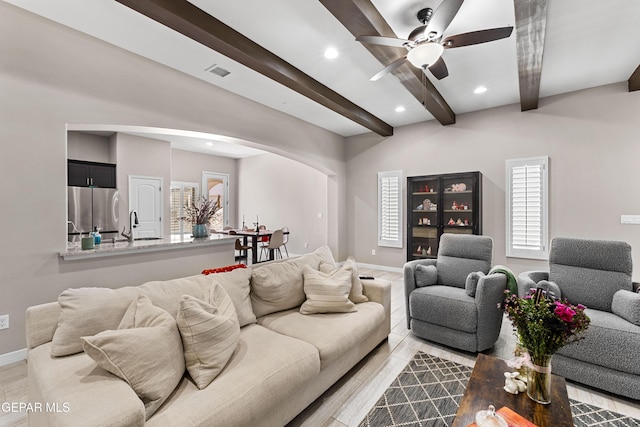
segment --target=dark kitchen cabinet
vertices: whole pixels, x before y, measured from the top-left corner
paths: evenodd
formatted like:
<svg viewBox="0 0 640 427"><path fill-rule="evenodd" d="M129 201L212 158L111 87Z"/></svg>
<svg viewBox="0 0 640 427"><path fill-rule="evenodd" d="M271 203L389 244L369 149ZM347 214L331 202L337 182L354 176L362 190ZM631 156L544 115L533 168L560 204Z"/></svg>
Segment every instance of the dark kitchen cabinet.
<svg viewBox="0 0 640 427"><path fill-rule="evenodd" d="M436 258L440 239L443 233L474 234L482 234L482 176L480 172L468 172L451 174L416 176L407 178L407 260L426 258Z"/></svg>
<svg viewBox="0 0 640 427"><path fill-rule="evenodd" d="M68 186L87 187L116 188L116 165L112 164L72 160L68 160Z"/></svg>

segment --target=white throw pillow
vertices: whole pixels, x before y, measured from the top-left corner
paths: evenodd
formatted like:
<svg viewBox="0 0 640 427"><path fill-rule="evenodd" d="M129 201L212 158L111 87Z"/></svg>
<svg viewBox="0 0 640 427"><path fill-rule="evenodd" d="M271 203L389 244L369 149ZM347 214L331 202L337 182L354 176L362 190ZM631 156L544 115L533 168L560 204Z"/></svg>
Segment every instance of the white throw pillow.
<svg viewBox="0 0 640 427"><path fill-rule="evenodd" d="M350 267L352 270L351 289L349 295L350 300L355 303L360 303L370 301L363 293L363 287L359 277L356 263L354 257L348 257L342 266ZM320 264L319 271L330 274L338 270L335 266L323 261Z"/></svg>
<svg viewBox="0 0 640 427"><path fill-rule="evenodd" d="M185 366L181 338L174 319L169 313L153 305L148 297L141 295L128 308L117 330L109 330L90 337L82 337L84 351L96 362L99 367L119 377L128 383L144 403L146 419L150 418L177 386L184 374Z"/></svg>
<svg viewBox="0 0 640 427"><path fill-rule="evenodd" d="M303 267L304 289L307 299L302 305L300 309L300 313L305 314L347 312L353 312L358 310L354 304L348 297L351 289L352 271L351 267L343 267L330 274L323 273L308 266Z"/></svg>
<svg viewBox="0 0 640 427"><path fill-rule="evenodd" d="M240 334L240 329L235 308L229 296L221 285L213 285L208 303L188 295L183 296L180 301L180 308L177 318L177 322L182 338L186 368L199 389L203 389L209 385L222 370L230 359L237 346Z"/></svg>

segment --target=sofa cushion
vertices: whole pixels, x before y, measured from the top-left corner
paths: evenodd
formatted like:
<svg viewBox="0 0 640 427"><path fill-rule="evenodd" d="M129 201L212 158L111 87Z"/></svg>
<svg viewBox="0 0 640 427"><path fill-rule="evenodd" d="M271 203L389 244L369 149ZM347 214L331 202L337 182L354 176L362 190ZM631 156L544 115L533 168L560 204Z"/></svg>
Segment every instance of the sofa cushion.
<svg viewBox="0 0 640 427"><path fill-rule="evenodd" d="M211 289L211 294L207 302L195 298L188 295L182 296L177 321L182 339L186 368L199 389L205 388L217 376L227 363L236 348L240 334L240 330L235 309L226 291L221 286L217 285Z"/></svg>
<svg viewBox="0 0 640 427"><path fill-rule="evenodd" d="M363 292L363 287L359 277L357 266L354 258L349 256L345 262L344 261L343 267L349 267L352 269L351 288L349 295L349 299L356 304L369 301L368 297ZM319 270L324 273L332 273L336 271L335 265L324 261L322 261L319 266Z"/></svg>
<svg viewBox="0 0 640 427"><path fill-rule="evenodd" d="M462 235L446 233L441 238L436 265L438 273L438 283L446 285L464 288L467 276L470 272L481 271L487 275L491 267L493 242L491 238L487 236L469 235Z"/></svg>
<svg viewBox="0 0 640 427"><path fill-rule="evenodd" d="M417 287L421 287L435 285L438 279L438 273L437 269L435 265L417 265L415 269L415 282Z"/></svg>
<svg viewBox="0 0 640 427"><path fill-rule="evenodd" d="M228 272L218 273L209 276L213 283L217 283L223 287L231 299L236 311L240 327L250 324L256 323L256 317L253 311L250 296L250 290L251 268L241 268Z"/></svg>
<svg viewBox="0 0 640 427"><path fill-rule="evenodd" d="M317 348L323 368L349 351L359 342L364 341L367 337L383 327L385 317L383 305L373 302L357 304L358 311L351 313L338 313L303 315L296 309L271 314L258 319L259 324L281 334L299 339L309 343Z"/></svg>
<svg viewBox="0 0 640 427"><path fill-rule="evenodd" d="M90 287L68 289L59 294L58 301L61 309L56 330L53 337L51 351L51 356L63 356L83 351L81 337L94 335L103 331L117 328L126 310L139 293L138 288L128 287L117 289Z"/></svg>
<svg viewBox="0 0 640 427"><path fill-rule="evenodd" d="M563 298L567 298L571 303L576 304L580 303L590 308L611 312L611 304L615 293L619 290L633 291L631 248L627 243L614 241L592 240L565 238L554 238L551 245L549 280L555 282L561 289Z"/></svg>
<svg viewBox="0 0 640 427"><path fill-rule="evenodd" d="M612 305L612 309L613 313L634 324L640 326L640 294L633 292L624 290L620 290L614 294Z"/></svg>
<svg viewBox="0 0 640 427"><path fill-rule="evenodd" d="M134 391L126 382L99 367L88 355L83 352L64 357L50 357L53 343L49 342L29 350L27 358L28 362L30 398L42 402L58 403L59 405L68 404L69 411L54 411L46 414L48 425L63 426L97 426L101 425L124 426L143 426L145 421L145 407Z"/></svg>
<svg viewBox="0 0 640 427"><path fill-rule="evenodd" d="M559 354L585 362L613 369L618 371L636 375L640 375L640 365L637 360L637 356L640 352L640 327L629 322L612 313L588 308L584 312L591 319L591 323L583 335L584 339L565 346L558 350Z"/></svg>
<svg viewBox="0 0 640 427"><path fill-rule="evenodd" d="M117 330L104 331L94 336L82 338L84 350L100 367L127 382L144 403L147 420L158 409L174 389L182 377L185 369L182 343L175 321L168 313L152 304L148 297L141 295L128 308Z"/></svg>
<svg viewBox="0 0 640 427"><path fill-rule="evenodd" d="M477 316L475 299L466 294L465 289L449 286L436 285L416 289L409 295L409 308L411 318L437 325L469 333L476 333L477 329Z"/></svg>
<svg viewBox="0 0 640 427"><path fill-rule="evenodd" d="M253 267L251 281L251 300L254 314L258 317L271 313L300 306L306 299L304 289L302 269L306 264L317 271L321 261L332 262L328 257L325 250L321 248L313 253L284 261L273 262Z"/></svg>
<svg viewBox="0 0 640 427"><path fill-rule="evenodd" d="M320 371L320 362L317 350L308 343L276 333L258 325L249 325L241 329L238 347L227 365L209 386L200 391L190 380L184 378L172 395L153 417L147 422L146 427L185 426L260 426L265 414L284 406L303 388L317 377Z"/></svg>
<svg viewBox="0 0 640 427"><path fill-rule="evenodd" d="M153 281L147 282L138 287L141 293L147 296L154 305L166 311L175 319L178 313L182 295L189 295L202 300L204 294L211 286L213 282L212 279L213 275L209 276L205 275L195 275L186 277L163 281Z"/></svg>
<svg viewBox="0 0 640 427"><path fill-rule="evenodd" d="M355 312L357 309L354 304L348 297L350 292L352 280L352 271L351 267L345 266L330 273L323 273L312 268L307 265L303 267L304 287L304 291L307 299L300 308L301 314Z"/></svg>

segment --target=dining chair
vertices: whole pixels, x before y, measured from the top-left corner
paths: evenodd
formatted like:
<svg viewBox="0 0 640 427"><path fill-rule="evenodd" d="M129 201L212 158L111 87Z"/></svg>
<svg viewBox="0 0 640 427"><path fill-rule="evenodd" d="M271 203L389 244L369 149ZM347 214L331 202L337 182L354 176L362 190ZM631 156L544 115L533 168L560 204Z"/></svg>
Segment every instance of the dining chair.
<svg viewBox="0 0 640 427"><path fill-rule="evenodd" d="M282 227L283 235L283 242L282 246L284 247L287 257L289 257L288 251L286 245L289 239L289 231L288 227Z"/></svg>
<svg viewBox="0 0 640 427"><path fill-rule="evenodd" d="M282 260L282 254L280 248L283 244L283 233L282 228L274 231L269 240L268 244L264 246L261 246L260 256L260 260L262 260L262 254L266 253L268 258L268 251L272 250L277 251L275 254L275 258L278 258L278 254Z"/></svg>
<svg viewBox="0 0 640 427"><path fill-rule="evenodd" d="M243 260L245 260L245 263L248 263L248 252L251 248L251 246L246 246L242 244L240 239L238 238L235 242L235 251L238 251L238 255L235 256L235 260L239 263Z"/></svg>

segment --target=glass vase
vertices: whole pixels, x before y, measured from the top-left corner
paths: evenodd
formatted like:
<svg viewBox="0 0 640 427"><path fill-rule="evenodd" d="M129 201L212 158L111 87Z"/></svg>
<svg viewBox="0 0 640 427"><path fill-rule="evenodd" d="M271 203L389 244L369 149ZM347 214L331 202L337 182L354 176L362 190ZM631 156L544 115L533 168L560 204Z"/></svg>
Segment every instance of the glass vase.
<svg viewBox="0 0 640 427"><path fill-rule="evenodd" d="M194 238L201 238L206 237L209 235L209 231L207 225L205 224L196 224L192 226L192 234Z"/></svg>
<svg viewBox="0 0 640 427"><path fill-rule="evenodd" d="M552 355L543 355L536 357L532 356L531 361L531 365L528 366L527 385L527 395L534 401L541 404L549 404L551 401L551 361Z"/></svg>

